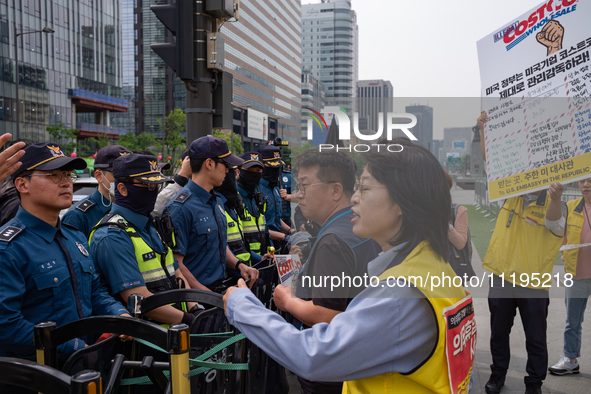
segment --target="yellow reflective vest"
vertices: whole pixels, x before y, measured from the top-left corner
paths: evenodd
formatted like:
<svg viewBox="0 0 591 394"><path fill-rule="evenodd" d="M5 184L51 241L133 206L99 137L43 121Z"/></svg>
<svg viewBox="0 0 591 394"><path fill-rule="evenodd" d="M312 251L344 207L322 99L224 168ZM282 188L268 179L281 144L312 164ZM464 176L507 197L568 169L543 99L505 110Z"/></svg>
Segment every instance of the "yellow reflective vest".
<svg viewBox="0 0 591 394"><path fill-rule="evenodd" d="M112 213L106 215L94 228L90 234L89 239L89 245L97 228L106 225L115 225L126 231L132 241L137 262L146 286L151 293L174 289L178 288L175 278L174 259L172 251L169 247L165 259L165 265L168 275L164 270L161 259L161 255L155 252L128 223L121 215ZM144 261L144 256L152 255L153 258ZM172 281L174 281L174 287Z"/></svg>
<svg viewBox="0 0 591 394"><path fill-rule="evenodd" d="M245 220L241 221L245 241L247 242L251 251L262 256L268 252L268 246L267 239L265 214L268 203L264 203L263 212L259 212L254 201L252 201L253 210L256 211L256 215L252 213L251 214L244 204Z"/></svg>
<svg viewBox="0 0 591 394"><path fill-rule="evenodd" d="M568 244L580 244L582 226L584 225L584 214L585 202L583 197L581 199L569 201L567 203L568 221L566 229L566 239ZM579 249L575 249L573 250L568 250L563 252L564 262L566 272L576 276L576 272Z"/></svg>
<svg viewBox="0 0 591 394"><path fill-rule="evenodd" d="M225 207L225 213L227 221L227 240L228 246L234 255L239 259L248 262L251 267L251 255L244 237L242 228L242 224L239 217L235 220L229 212L227 207Z"/></svg>
<svg viewBox="0 0 591 394"><path fill-rule="evenodd" d="M542 286L544 282L543 275L552 275L553 266L563 239L562 234L555 234L545 227L545 216L551 201L547 191L543 191L536 200L524 208L524 198L520 196L507 199L499 212L493 234L485 257L483 261L483 267L497 276L503 275L505 281L533 289L540 288L549 289ZM536 277L540 278L540 282L532 279Z"/></svg>
<svg viewBox="0 0 591 394"><path fill-rule="evenodd" d="M413 284L427 299L432 309L437 322L438 335L436 345L430 357L414 370L407 374L397 373L389 373L352 381L345 382L343 388L343 394L394 393L414 394L451 393L446 354L446 325L443 310L462 300L467 295L463 287L436 287L431 291L428 275L446 275L453 278L455 274L451 266L434 252L427 241L423 241L410 253L402 263L387 270L379 276L381 282L389 277L404 278ZM469 380L469 375L465 378Z"/></svg>

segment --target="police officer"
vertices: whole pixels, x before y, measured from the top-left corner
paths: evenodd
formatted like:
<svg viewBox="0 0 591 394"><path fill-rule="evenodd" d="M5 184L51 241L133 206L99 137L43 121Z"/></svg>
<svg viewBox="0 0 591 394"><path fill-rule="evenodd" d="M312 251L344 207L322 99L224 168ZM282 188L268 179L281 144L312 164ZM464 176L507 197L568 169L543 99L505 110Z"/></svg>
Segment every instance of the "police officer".
<svg viewBox="0 0 591 394"><path fill-rule="evenodd" d="M115 198L115 180L113 174L113 164L114 160L123 155L128 155L132 152L120 145L110 145L99 150L96 155L94 165L95 170L94 175L99 184L96 190L88 197L76 203L62 218L62 222L72 225L82 232L88 238L92 229L103 217L110 210L111 205Z"/></svg>
<svg viewBox="0 0 591 394"><path fill-rule="evenodd" d="M266 221L269 227L271 239L273 239L279 248L289 245L289 236L290 228L281 219L281 211L282 201L278 185L281 168L284 163L281 159L279 148L272 145L261 145L258 150L264 165L262 178L259 184L260 191L263 193L267 200L268 205L265 214Z"/></svg>
<svg viewBox="0 0 591 394"><path fill-rule="evenodd" d="M156 157L147 155L130 154L119 157L113 163L113 171L115 187L115 199L110 212L102 218L90 235L90 247L102 280L116 297L126 303L130 294L141 294L148 297L155 293L182 287L182 282L187 287L185 278L178 268L178 264L174 260L172 250L165 244L166 236L158 232L151 215L158 193L158 185L171 180L160 174ZM165 305L146 313L147 317L161 323L171 324L181 322L191 324L193 315L169 305Z"/></svg>
<svg viewBox="0 0 591 394"><path fill-rule="evenodd" d="M237 181L237 189L242 199L245 209L246 216L242 222L244 237L252 253L263 255L267 253L268 247L273 246L265 218L265 213L268 205L266 199L258 186L262 176L263 170L263 165L258 152L246 152L241 157L244 161L239 170Z"/></svg>
<svg viewBox="0 0 591 394"><path fill-rule="evenodd" d="M54 321L60 326L79 319L96 315L128 315L124 307L110 296L100 284L93 260L89 254L87 241L82 233L59 221L60 211L71 206L73 185L76 175L73 170L86 168L86 163L83 159L66 157L59 145L52 143L37 143L26 148L21 159L22 165L12 176L16 188L20 195L21 205L16 216L0 229L0 303L0 356L34 359L33 329L35 324L44 321ZM63 361L75 351L84 347L86 342L81 338L75 338L58 347L58 358Z"/></svg>
<svg viewBox="0 0 591 394"><path fill-rule="evenodd" d="M228 248L226 230L227 223L222 201L213 191L214 187L222 185L229 167L242 165L243 160L231 153L225 140L206 135L192 142L189 149L190 162L192 173L191 178L187 184L168 205L174 225L178 233L177 247L173 251L183 273L192 288L213 290L219 286L225 278L226 268L238 270L243 278L252 278L251 286L258 277L258 271L249 267L234 256Z"/></svg>
<svg viewBox="0 0 591 394"><path fill-rule="evenodd" d="M236 168L231 168L227 173L222 185L214 187L214 191L219 194L225 210L226 220L227 221L226 232L228 246L233 255L245 264L252 267L251 252L245 240L242 222L246 217L244 211L244 207L240 197L237 191L236 182ZM260 256L256 261L260 261Z"/></svg>
<svg viewBox="0 0 591 394"><path fill-rule="evenodd" d="M281 178L281 185L280 194L282 199L281 212L281 219L285 224L291 228L293 228L291 221L291 188L292 176L290 166L283 165L282 169Z"/></svg>

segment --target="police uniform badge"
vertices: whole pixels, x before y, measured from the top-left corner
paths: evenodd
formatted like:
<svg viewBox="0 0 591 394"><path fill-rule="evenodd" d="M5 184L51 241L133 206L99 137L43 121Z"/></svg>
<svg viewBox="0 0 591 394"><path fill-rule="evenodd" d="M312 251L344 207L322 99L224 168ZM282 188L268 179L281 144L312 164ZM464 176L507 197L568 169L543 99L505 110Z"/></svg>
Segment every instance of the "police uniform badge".
<svg viewBox="0 0 591 394"><path fill-rule="evenodd" d="M76 245L80 252L86 257L90 256L89 255L89 253L85 248L80 242L76 242Z"/></svg>
<svg viewBox="0 0 591 394"><path fill-rule="evenodd" d="M223 208L221 207L223 206L218 205L218 207L222 215L225 215L225 212Z"/></svg>

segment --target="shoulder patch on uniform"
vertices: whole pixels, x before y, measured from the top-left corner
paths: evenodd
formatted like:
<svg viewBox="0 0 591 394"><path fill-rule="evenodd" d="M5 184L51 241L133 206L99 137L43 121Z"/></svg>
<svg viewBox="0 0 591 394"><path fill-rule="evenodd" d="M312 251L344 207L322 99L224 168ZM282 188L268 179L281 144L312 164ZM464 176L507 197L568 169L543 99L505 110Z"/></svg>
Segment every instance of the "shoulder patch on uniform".
<svg viewBox="0 0 591 394"><path fill-rule="evenodd" d="M7 227L3 229L0 233L0 241L6 242L10 242L13 239L25 229L22 229L22 228L14 226L7 226Z"/></svg>
<svg viewBox="0 0 591 394"><path fill-rule="evenodd" d="M174 200L174 202L177 202L183 204L190 196L190 194L186 192L180 192Z"/></svg>
<svg viewBox="0 0 591 394"><path fill-rule="evenodd" d="M95 205L95 203L88 199L83 199L76 207L76 209L81 210L79 211L85 212L93 206Z"/></svg>

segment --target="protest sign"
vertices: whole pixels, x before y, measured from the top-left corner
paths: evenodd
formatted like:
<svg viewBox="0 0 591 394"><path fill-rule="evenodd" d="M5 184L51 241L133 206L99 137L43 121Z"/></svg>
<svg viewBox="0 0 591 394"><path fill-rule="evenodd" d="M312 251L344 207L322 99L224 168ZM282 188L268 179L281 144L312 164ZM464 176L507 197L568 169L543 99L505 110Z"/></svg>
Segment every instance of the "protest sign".
<svg viewBox="0 0 591 394"><path fill-rule="evenodd" d="M292 281L293 277L297 275L302 267L302 265L299 257L296 253L291 255L275 255L275 260L282 286L292 286Z"/></svg>
<svg viewBox="0 0 591 394"><path fill-rule="evenodd" d="M443 312L446 324L446 353L451 390L452 394L468 393L470 379L475 356L477 333L472 297L470 295L452 306L445 308Z"/></svg>
<svg viewBox="0 0 591 394"><path fill-rule="evenodd" d="M591 175L591 27L587 19L591 12L591 0L550 0L513 19L506 25L477 42L482 86L482 108L488 113L489 119L485 126L485 146L487 175L490 202L545 189L553 182L570 183Z"/></svg>

